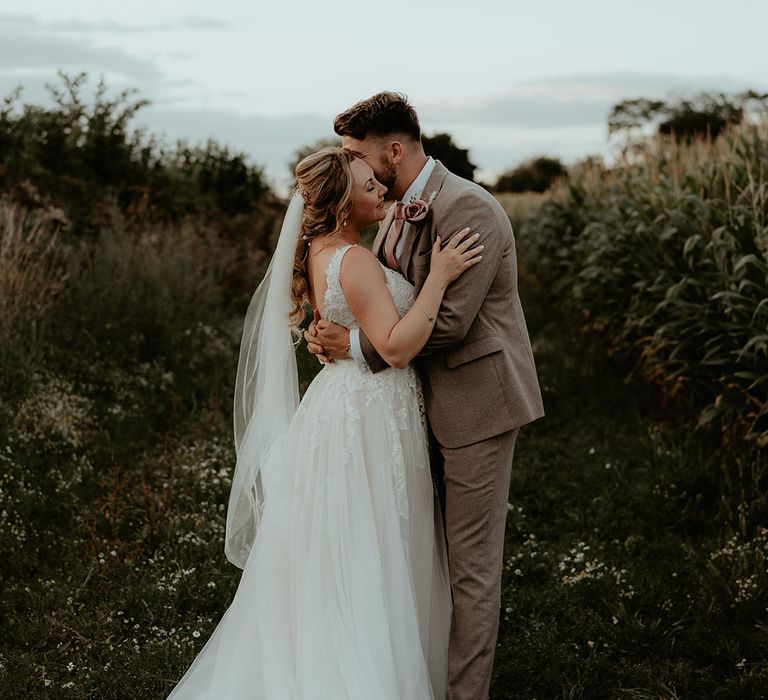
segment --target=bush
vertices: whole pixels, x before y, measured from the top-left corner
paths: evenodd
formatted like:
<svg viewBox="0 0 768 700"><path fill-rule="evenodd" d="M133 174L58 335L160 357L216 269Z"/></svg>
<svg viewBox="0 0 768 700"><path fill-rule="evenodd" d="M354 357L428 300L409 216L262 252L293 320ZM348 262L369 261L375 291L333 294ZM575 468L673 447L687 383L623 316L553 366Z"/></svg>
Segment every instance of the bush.
<svg viewBox="0 0 768 700"><path fill-rule="evenodd" d="M468 149L462 149L454 143L452 137L446 133L437 133L431 136L422 135L422 141L424 150L427 155L441 161L444 166L453 173L470 181L474 181L474 174L476 167L469 159Z"/></svg>
<svg viewBox="0 0 768 700"><path fill-rule="evenodd" d="M560 178L567 177L567 170L559 159L542 156L531 160L501 175L498 179L494 188L498 192L511 192L515 193L528 192L536 192L541 193L547 191Z"/></svg>
<svg viewBox="0 0 768 700"><path fill-rule="evenodd" d="M128 225L140 227L147 221L175 224L193 218L202 219L233 240L257 235L262 249L269 249L269 234L282 205L269 190L262 169L251 164L243 153L235 153L213 141L195 147L180 141L171 149L129 125L132 119L149 101L134 98L134 91L124 90L111 99L103 79L98 83L92 103L88 105L82 93L87 80L85 72L73 77L59 73L63 86L47 85L55 103L50 109L32 105L19 106L20 88L6 98L0 111L0 191L6 192L29 208L53 205L62 208L71 222L74 235L94 236L109 219L112 208L120 208Z"/></svg>
<svg viewBox="0 0 768 700"><path fill-rule="evenodd" d="M767 183L768 133L765 126L744 126L732 131L715 143L701 141L685 146L660 137L635 154L635 160L611 171L594 166L574 175L569 185L545 203L525 225L527 263L551 284L552 292L582 317L585 327L606 333L615 351L634 359L637 371L664 388L667 395L697 405L701 425L718 425L727 443L744 439L768 445L768 200L764 195Z"/></svg>

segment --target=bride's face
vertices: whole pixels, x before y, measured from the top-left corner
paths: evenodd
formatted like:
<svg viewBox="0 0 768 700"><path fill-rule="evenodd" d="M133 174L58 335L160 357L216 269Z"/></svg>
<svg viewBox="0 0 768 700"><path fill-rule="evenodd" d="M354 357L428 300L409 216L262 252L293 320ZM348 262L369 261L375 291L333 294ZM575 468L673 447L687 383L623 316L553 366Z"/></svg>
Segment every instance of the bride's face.
<svg viewBox="0 0 768 700"><path fill-rule="evenodd" d="M371 167L362 158L355 158L350 165L354 180L353 191L353 201L351 211L348 220L361 228L385 218L384 197L388 189L377 180Z"/></svg>

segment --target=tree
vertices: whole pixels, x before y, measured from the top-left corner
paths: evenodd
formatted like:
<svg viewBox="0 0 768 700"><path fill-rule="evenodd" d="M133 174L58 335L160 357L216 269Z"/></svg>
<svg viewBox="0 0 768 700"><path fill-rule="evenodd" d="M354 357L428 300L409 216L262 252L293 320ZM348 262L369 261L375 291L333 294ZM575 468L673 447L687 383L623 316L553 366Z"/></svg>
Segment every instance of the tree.
<svg viewBox="0 0 768 700"><path fill-rule="evenodd" d="M567 177L567 169L559 159L545 156L541 156L530 160L501 175L496 182L495 190L499 192L543 192L549 189L558 178Z"/></svg>
<svg viewBox="0 0 768 700"><path fill-rule="evenodd" d="M469 161L468 149L463 149L454 143L451 136L446 133L438 133L431 136L422 135L422 143L426 154L440 161L451 172L466 179L474 182L474 173L477 167Z"/></svg>
<svg viewBox="0 0 768 700"><path fill-rule="evenodd" d="M644 127L652 126L657 133L674 137L677 141L690 142L698 138L717 138L728 126L740 123L745 119L765 115L768 111L768 94L749 90L732 96L721 93L702 92L691 98L680 98L672 102L642 98L625 100L613 106L609 119L609 135L623 133L629 140Z"/></svg>
<svg viewBox="0 0 768 700"><path fill-rule="evenodd" d="M63 208L76 234L96 235L116 205L128 221L174 221L199 216L208 222L218 222L220 230L234 237L248 235L268 215L272 221L273 198L261 168L250 163L247 154L234 152L210 139L204 146L192 147L180 141L174 150L165 148L141 129L130 126L134 117L149 101L135 97L135 89L123 90L112 98L102 77L90 101L83 96L87 73L70 76L59 70L60 84L46 84L55 104L47 107L19 103L21 89L16 89L0 103L0 192L9 193L28 207L50 204Z"/></svg>

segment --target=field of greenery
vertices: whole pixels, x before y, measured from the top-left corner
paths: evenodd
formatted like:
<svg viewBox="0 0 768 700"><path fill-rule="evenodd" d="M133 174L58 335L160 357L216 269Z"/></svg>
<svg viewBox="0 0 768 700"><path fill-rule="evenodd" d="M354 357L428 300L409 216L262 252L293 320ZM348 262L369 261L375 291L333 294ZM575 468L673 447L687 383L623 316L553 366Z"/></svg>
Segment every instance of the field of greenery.
<svg viewBox="0 0 768 700"><path fill-rule="evenodd" d="M23 107L11 99L0 114L0 621L0 698L164 698L208 638L234 594L241 573L224 558L223 536L233 459L231 401L243 313L269 256L283 206L248 160L215 144L165 146L131 130L129 101L100 96L90 105L70 79L54 108ZM586 166L552 194L503 199L515 223L525 309L548 415L521 430L510 492L500 632L491 698L510 698L765 698L768 694L768 550L765 444L766 338L766 135L746 128L711 144L653 144L617 170ZM301 348L299 356L303 387L319 367Z"/></svg>
<svg viewBox="0 0 768 700"><path fill-rule="evenodd" d="M525 228L527 258L557 298L589 328L601 332L610 344L609 351L637 360L636 370L647 380L662 387L666 397L683 399L700 410L699 423L717 426L726 444L737 446L746 441L762 447L768 446L768 125L746 125L722 135L717 141L702 140L681 145L669 138L658 138L632 150L623 164L610 170L593 161L571 173L570 184L548 199Z"/></svg>
<svg viewBox="0 0 768 700"><path fill-rule="evenodd" d="M495 685L496 697L768 698L768 231L768 129L751 124L729 130L714 142L705 138L683 145L661 137L632 148L624 162L611 170L592 160L570 171L568 180L543 199L530 195L501 198L516 225L525 303L545 393L546 418L524 429L510 496L506 577L507 604Z"/></svg>

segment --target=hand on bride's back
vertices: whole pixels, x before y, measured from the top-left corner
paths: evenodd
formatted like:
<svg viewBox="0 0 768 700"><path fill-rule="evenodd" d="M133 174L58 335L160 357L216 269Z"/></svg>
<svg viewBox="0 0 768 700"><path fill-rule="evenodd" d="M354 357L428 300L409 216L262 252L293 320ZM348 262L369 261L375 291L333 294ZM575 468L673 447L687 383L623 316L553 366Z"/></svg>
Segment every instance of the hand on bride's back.
<svg viewBox="0 0 768 700"><path fill-rule="evenodd" d="M482 258L480 254L484 246L471 247L477 242L480 234L470 234L470 228L468 227L453 235L444 248L439 235L432 247L429 276L433 276L445 286L447 286L469 268L480 262Z"/></svg>

